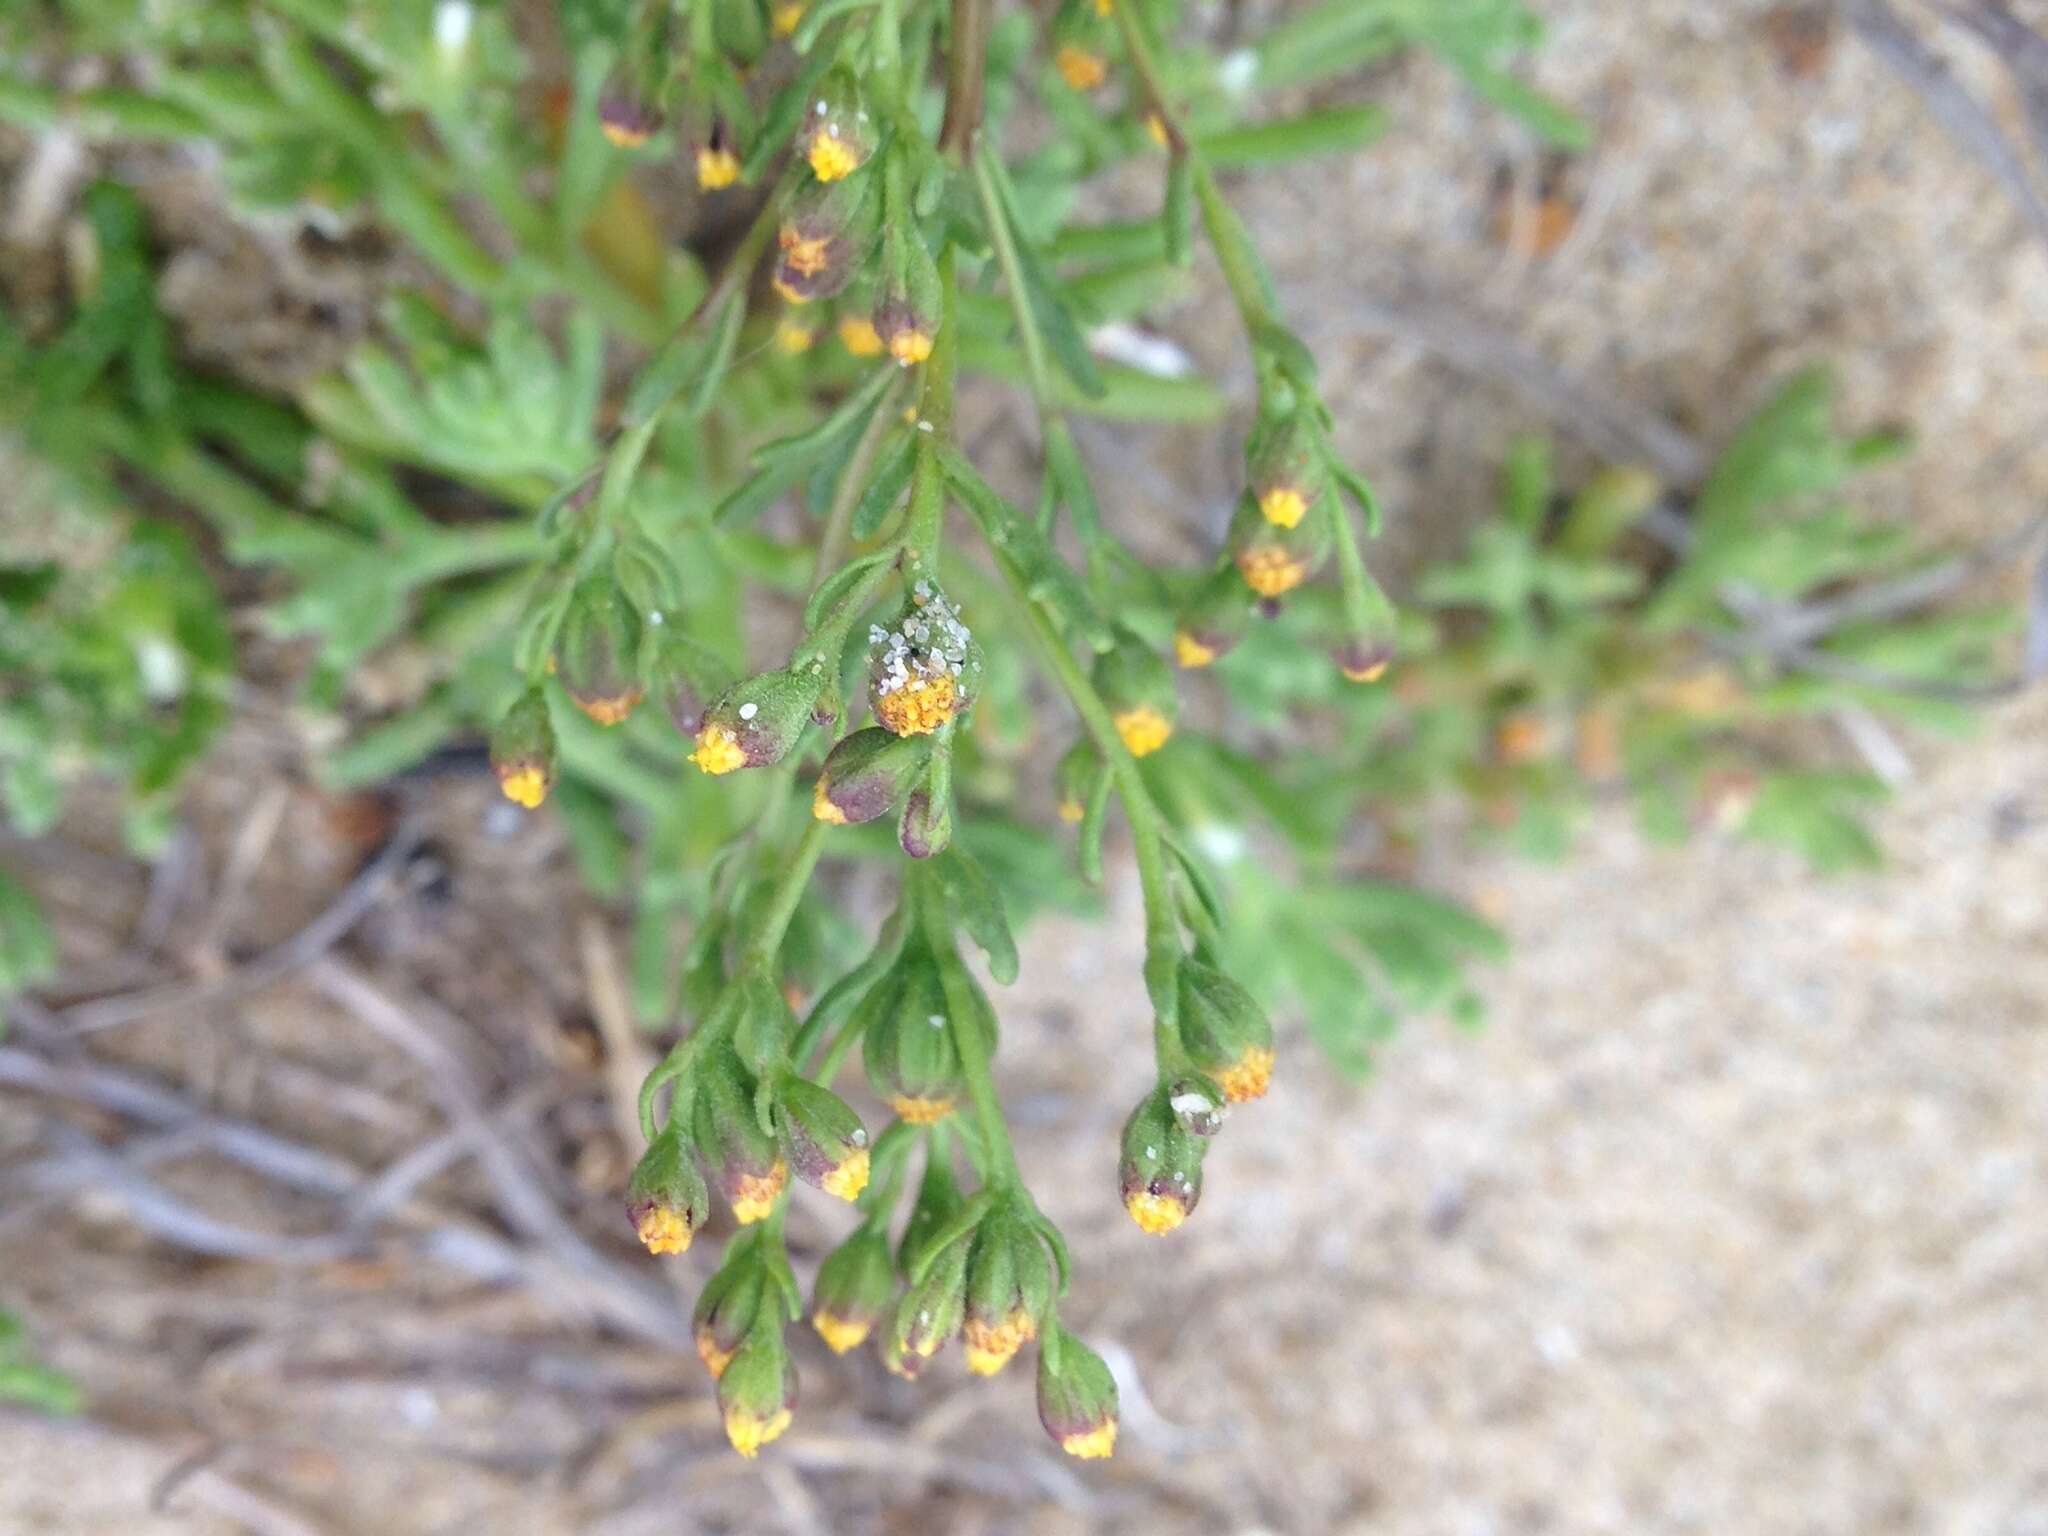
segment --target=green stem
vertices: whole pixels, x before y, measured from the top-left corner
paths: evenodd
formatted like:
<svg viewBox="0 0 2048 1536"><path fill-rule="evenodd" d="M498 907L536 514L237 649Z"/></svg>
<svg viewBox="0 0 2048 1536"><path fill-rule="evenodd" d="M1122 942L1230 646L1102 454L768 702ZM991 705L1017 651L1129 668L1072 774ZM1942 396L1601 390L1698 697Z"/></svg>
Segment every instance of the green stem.
<svg viewBox="0 0 2048 1536"><path fill-rule="evenodd" d="M898 383L892 382L860 437L843 471L827 514L813 568L811 586L814 592L839 565L846 547L852 515L861 500L879 444L897 418Z"/></svg>
<svg viewBox="0 0 2048 1536"><path fill-rule="evenodd" d="M1024 355L1029 382L1043 437L1046 424L1056 411L1043 338L1031 310L1015 239L1008 217L1008 211L997 184L992 149L985 143L978 146L972 158L975 181L998 263L1004 279Z"/></svg>
<svg viewBox="0 0 2048 1536"><path fill-rule="evenodd" d="M919 576L938 577L937 558L946 500L944 474L939 450L951 437L958 356L958 297L956 249L949 244L940 257L941 315L932 356L925 365L924 385L918 408L918 447L904 532L906 582Z"/></svg>
<svg viewBox="0 0 2048 1536"><path fill-rule="evenodd" d="M804 833L782 871L760 924L743 954L739 968L742 973L751 968L766 968L771 964L823 850L828 824L814 818L808 822Z"/></svg>
<svg viewBox="0 0 2048 1536"><path fill-rule="evenodd" d="M924 932L934 954L941 957L940 973L954 1040L982 1142L992 1165L982 1171L991 1187L1013 1188L1023 1183L993 1080L990 1056L975 1019L978 1009L956 957L950 920L943 909L933 872L921 865L911 865L905 872Z"/></svg>

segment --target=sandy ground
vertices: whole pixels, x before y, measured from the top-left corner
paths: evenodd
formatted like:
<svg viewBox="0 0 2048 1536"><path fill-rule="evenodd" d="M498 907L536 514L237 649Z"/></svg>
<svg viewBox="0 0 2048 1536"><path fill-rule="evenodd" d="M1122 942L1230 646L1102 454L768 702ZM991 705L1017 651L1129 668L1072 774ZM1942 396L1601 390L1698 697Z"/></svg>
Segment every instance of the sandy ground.
<svg viewBox="0 0 2048 1536"><path fill-rule="evenodd" d="M314 1492L328 1531L430 1532L487 1522L503 1533L717 1530L1394 1533L1669 1532L2035 1536L2048 1531L2048 1199L2041 1150L2048 1129L2046 705L2034 700L2001 712L1975 742L1918 751L1922 772L1883 821L1891 868L1833 884L1747 846L1648 850L1619 822L1598 824L1568 867L1457 862L1432 874L1499 907L1517 943L1480 1036L1411 1028L1363 1088L1330 1082L1295 1037L1274 1095L1230 1125L1198 1216L1168 1247L1143 1238L1117 1212L1108 1172L1116 1121L1143 1078L1130 891L1110 932L1045 925L1028 937L1024 988L1006 1002L1005 1078L1029 1174L1083 1257L1071 1316L1144 1382L1112 1468L1046 1471L1042 1503L976 1493L938 1468L1016 1463L1036 1432L1024 1379L969 1389L953 1364L895 1474L834 1470L854 1407L900 1416L902 1400L874 1374L857 1375L792 1432L777 1471L691 1473L662 1515L613 1516L605 1488L558 1495L468 1468L366 1450L339 1467L257 1464L257 1480ZM1600 119L1600 152L1572 172L1586 212L1552 257L1521 256L1492 237L1495 177L1532 171L1518 136L1431 65L1407 64L1376 88L1400 127L1371 155L1250 193L1256 226L1320 232L1273 248L1290 309L1318 341L1346 437L1383 485L1405 546L1435 548L1487 486L1504 436L1534 420L1530 405L1382 336L1353 299L1443 298L1711 441L1793 362L1833 358L1853 417L1912 422L1923 451L1875 484L1874 507L1932 528L1982 535L2039 508L2048 478L2048 264L1993 185L1853 38L1837 37L1813 79L1791 78L1755 4L1559 2L1538 78ZM246 1528L198 1483L140 1514L173 1449L0 1419L0 1531L187 1536ZM758 1526L708 1515L733 1478L760 1476ZM662 1478L668 1441L620 1456L618 1477ZM1161 458L1197 481L1219 466L1161 439ZM0 1243L0 1270L52 1280L52 1268ZM1988 60L1957 50L1964 78L1988 90ZM1320 239L1330 205L1348 208L1344 239Z"/></svg>

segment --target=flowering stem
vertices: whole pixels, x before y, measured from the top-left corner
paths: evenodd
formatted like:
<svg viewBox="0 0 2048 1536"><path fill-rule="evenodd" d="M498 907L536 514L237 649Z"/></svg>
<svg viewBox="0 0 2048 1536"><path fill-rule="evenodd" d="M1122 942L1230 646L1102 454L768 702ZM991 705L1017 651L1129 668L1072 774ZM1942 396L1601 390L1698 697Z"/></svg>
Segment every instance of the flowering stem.
<svg viewBox="0 0 2048 1536"><path fill-rule="evenodd" d="M941 964L940 973L955 1044L983 1148L992 1166L982 1170L991 1187L1015 1188L1023 1182L993 1081L988 1047L975 1020L976 1003L958 966ZM926 937L935 955L944 956L954 953L955 939L932 872L924 865L913 865L905 871Z"/></svg>
<svg viewBox="0 0 2048 1536"><path fill-rule="evenodd" d="M932 354L926 365L916 427L919 441L904 535L906 582L922 575L937 578L937 554L946 500L945 484L939 449L951 436L958 349L957 253L950 243L940 257L941 312Z"/></svg>
<svg viewBox="0 0 2048 1536"><path fill-rule="evenodd" d="M996 255L1008 293L1026 363L1027 374L1043 437L1047 420L1055 411L1044 343L1031 309L1014 235L996 179L999 173L991 148L985 142L976 148L972 160L976 185Z"/></svg>
<svg viewBox="0 0 2048 1536"><path fill-rule="evenodd" d="M812 818L783 869L761 922L743 954L738 970L743 973L752 968L767 969L772 962L823 849L828 824Z"/></svg>
<svg viewBox="0 0 2048 1536"><path fill-rule="evenodd" d="M945 107L938 143L939 150L957 163L966 161L982 119L986 60L987 0L952 0Z"/></svg>
<svg viewBox="0 0 2048 1536"><path fill-rule="evenodd" d="M827 513L813 567L811 585L813 592L837 569L847 545L851 518L866 488L870 469L882 438L896 419L900 381L891 381L846 463Z"/></svg>

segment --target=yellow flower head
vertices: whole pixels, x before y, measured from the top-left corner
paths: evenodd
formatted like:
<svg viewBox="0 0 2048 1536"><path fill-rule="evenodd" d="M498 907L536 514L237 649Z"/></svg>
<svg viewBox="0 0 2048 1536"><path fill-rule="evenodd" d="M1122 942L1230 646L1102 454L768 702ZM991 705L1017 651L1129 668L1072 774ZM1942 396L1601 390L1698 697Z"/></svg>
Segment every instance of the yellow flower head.
<svg viewBox="0 0 2048 1536"><path fill-rule="evenodd" d="M1277 597L1295 588L1307 577L1307 564L1279 546L1255 545L1238 554L1236 562L1245 583L1259 596L1267 598Z"/></svg>
<svg viewBox="0 0 2048 1536"><path fill-rule="evenodd" d="M870 1173L870 1154L864 1147L850 1155L837 1167L826 1173L820 1182L820 1187L828 1194L848 1202L856 1200L868 1184Z"/></svg>
<svg viewBox="0 0 2048 1536"><path fill-rule="evenodd" d="M1291 529L1298 525L1308 510L1308 502L1300 489L1292 485L1283 484L1265 491L1259 498L1260 511L1267 521L1279 527Z"/></svg>
<svg viewBox="0 0 2048 1536"><path fill-rule="evenodd" d="M1163 1235L1176 1229L1187 1218L1188 1208L1184 1203L1167 1195L1157 1194L1139 1187L1124 1195L1124 1202L1128 1213L1141 1230L1152 1235Z"/></svg>
<svg viewBox="0 0 2048 1536"><path fill-rule="evenodd" d="M897 735L927 734L939 728L957 712L958 692L954 679L950 675L940 674L914 678L874 700L877 720Z"/></svg>
<svg viewBox="0 0 2048 1536"><path fill-rule="evenodd" d="M1159 749L1172 735L1172 723L1153 707L1142 705L1136 708L1115 714L1114 724L1126 747L1134 757L1143 757Z"/></svg>
<svg viewBox="0 0 2048 1536"><path fill-rule="evenodd" d="M706 773L715 776L725 774L746 766L746 756L735 735L729 728L716 724L706 724L696 735L696 747L688 759Z"/></svg>
<svg viewBox="0 0 2048 1536"><path fill-rule="evenodd" d="M1110 1457L1113 1453L1117 1430L1117 1421L1112 1418L1091 1429L1063 1437L1060 1442L1062 1449L1068 1454L1080 1459L1101 1459Z"/></svg>
<svg viewBox="0 0 2048 1536"><path fill-rule="evenodd" d="M878 356L884 350L883 343L870 318L866 315L850 314L841 319L838 326L838 335L842 345L851 355L862 358Z"/></svg>
<svg viewBox="0 0 2048 1536"><path fill-rule="evenodd" d="M1037 1333L1035 1321L1027 1310L1020 1307L1003 1318L991 1321L968 1316L963 1325L963 1338L968 1367L975 1375L990 1376L999 1372Z"/></svg>
<svg viewBox="0 0 2048 1536"><path fill-rule="evenodd" d="M644 690L636 688L620 694L600 697L577 698L572 695L572 701L590 719L601 726L609 727L619 724L629 716L644 696Z"/></svg>
<svg viewBox="0 0 2048 1536"><path fill-rule="evenodd" d="M831 263L833 236L829 233L823 234L807 233L797 224L784 224L778 232L778 244L784 260L792 271L803 276L814 276L826 269Z"/></svg>
<svg viewBox="0 0 2048 1536"><path fill-rule="evenodd" d="M859 149L829 127L811 135L807 157L813 173L820 182L828 183L842 179L859 168L864 158Z"/></svg>
<svg viewBox="0 0 2048 1536"><path fill-rule="evenodd" d="M1165 120L1157 111L1146 113L1144 120L1144 126L1148 135L1157 146L1163 149L1170 147L1170 138Z"/></svg>
<svg viewBox="0 0 2048 1536"><path fill-rule="evenodd" d="M785 314L779 322L775 334L776 345L786 354L792 356L804 354L815 344L817 330L795 314Z"/></svg>
<svg viewBox="0 0 2048 1536"><path fill-rule="evenodd" d="M814 818L831 825L847 825L846 814L829 799L829 783L821 776L814 789L813 804Z"/></svg>
<svg viewBox="0 0 2048 1536"><path fill-rule="evenodd" d="M1070 823L1077 823L1083 820L1087 810L1079 799L1063 799L1058 803L1057 813L1062 821Z"/></svg>
<svg viewBox="0 0 2048 1536"><path fill-rule="evenodd" d="M548 786L548 778L545 768L535 764L509 765L500 776L500 787L506 798L527 809L537 808L545 798Z"/></svg>
<svg viewBox="0 0 2048 1536"><path fill-rule="evenodd" d="M782 0L771 8L771 24L775 37L787 37L793 34L801 23L807 8L807 0Z"/></svg>
<svg viewBox="0 0 2048 1536"><path fill-rule="evenodd" d="M835 1354L844 1354L860 1346L872 1331L872 1325L867 1321L842 1317L827 1311L813 1313L812 1322L814 1329Z"/></svg>
<svg viewBox="0 0 2048 1536"><path fill-rule="evenodd" d="M1348 680L1360 683L1369 683L1377 680L1387 672L1391 659L1383 656L1373 660L1361 667L1346 665L1341 666L1340 670Z"/></svg>
<svg viewBox="0 0 2048 1536"><path fill-rule="evenodd" d="M1244 1102L1262 1097L1268 1090L1275 1061L1274 1050L1265 1047L1248 1046L1236 1062L1214 1074L1230 1102Z"/></svg>
<svg viewBox="0 0 2048 1536"><path fill-rule="evenodd" d="M699 187L704 190L720 190L731 186L737 182L741 167L737 156L728 148L716 143L707 143L696 150L696 174Z"/></svg>
<svg viewBox="0 0 2048 1536"><path fill-rule="evenodd" d="M784 1406L765 1418L743 1404L734 1403L727 1406L724 1416L724 1427L732 1447L743 1457L750 1459L758 1456L760 1449L780 1436L792 1422L792 1411Z"/></svg>
<svg viewBox="0 0 2048 1536"><path fill-rule="evenodd" d="M765 1174L741 1175L731 1192L730 1201L735 1217L743 1226L763 1220L772 1212L788 1181L788 1166L779 1156Z"/></svg>
<svg viewBox="0 0 2048 1536"><path fill-rule="evenodd" d="M738 1344L728 1348L721 1345L715 1332L709 1327L700 1325L695 1332L695 1345L701 1361L714 1382L720 1378L738 1351Z"/></svg>
<svg viewBox="0 0 2048 1536"><path fill-rule="evenodd" d="M1177 664L1186 669L1197 669L1211 665L1218 658L1218 651L1187 630L1178 630L1174 638L1174 653Z"/></svg>
<svg viewBox="0 0 2048 1536"><path fill-rule="evenodd" d="M937 1097L895 1096L890 1099L891 1106L900 1119L912 1125L929 1125L937 1123L953 1113L956 1102L950 1097Z"/></svg>
<svg viewBox="0 0 2048 1536"><path fill-rule="evenodd" d="M1057 71L1069 87L1077 91L1088 91L1099 87L1107 77L1107 65L1102 57L1076 44L1068 43L1057 48L1054 63Z"/></svg>
<svg viewBox="0 0 2048 1536"><path fill-rule="evenodd" d="M889 338L889 351L897 362L906 368L929 359L935 340L930 332L914 327L898 331Z"/></svg>
<svg viewBox="0 0 2048 1536"><path fill-rule="evenodd" d="M680 1254L689 1249L693 1236L686 1212L657 1203L650 1203L636 1219L636 1232L648 1251L655 1255Z"/></svg>

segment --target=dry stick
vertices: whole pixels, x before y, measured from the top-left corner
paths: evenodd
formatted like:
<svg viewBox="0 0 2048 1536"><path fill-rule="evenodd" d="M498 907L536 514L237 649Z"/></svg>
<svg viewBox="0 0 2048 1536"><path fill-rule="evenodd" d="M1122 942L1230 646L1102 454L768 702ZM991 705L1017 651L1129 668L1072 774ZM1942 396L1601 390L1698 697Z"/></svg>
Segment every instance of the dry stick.
<svg viewBox="0 0 2048 1536"><path fill-rule="evenodd" d="M2048 241L2048 207L2030 179L2024 161L1988 111L1883 0L1844 0L1845 15L1867 44L1920 96L1932 115L1957 143L1976 157L2003 186L2019 210L2041 238Z"/></svg>
<svg viewBox="0 0 2048 1536"><path fill-rule="evenodd" d="M368 861L331 904L296 934L270 948L216 981L174 983L74 1005L61 1014L71 1034L83 1035L133 1022L153 1014L233 1001L259 990L307 966L333 947L382 899L385 883L403 864L420 839L423 827L416 818L406 817L377 855Z"/></svg>

